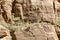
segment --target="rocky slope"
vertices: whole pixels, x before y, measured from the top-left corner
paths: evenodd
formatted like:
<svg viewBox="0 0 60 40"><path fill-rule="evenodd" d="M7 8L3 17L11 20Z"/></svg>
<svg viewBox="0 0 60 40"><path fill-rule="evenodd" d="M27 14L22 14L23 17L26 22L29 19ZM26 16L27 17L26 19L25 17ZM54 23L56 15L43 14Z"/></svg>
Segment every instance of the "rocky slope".
<svg viewBox="0 0 60 40"><path fill-rule="evenodd" d="M18 17L19 18L12 16L13 20L15 22L15 24L10 24L9 27L6 27L6 29L8 29L7 32L2 28L3 29L0 35L0 40L60 40L60 1L59 0L31 0L31 2L30 1L29 2L27 1L27 5L23 12L24 12L22 16L23 16L23 19L22 19ZM13 13L16 11L16 13L18 13L16 9ZM5 33L8 33L6 34L7 36L5 36ZM1 36L4 36L2 39ZM3 27L3 26L0 26L0 27ZM8 30L10 30L9 32ZM17 5L17 6L19 6ZM19 0L18 0L19 1ZM29 3L30 2L30 3ZM1 29L0 29L1 30ZM3 31L4 30L4 31ZM8 35L7 34L8 34ZM8 37L7 37L8 36Z"/></svg>

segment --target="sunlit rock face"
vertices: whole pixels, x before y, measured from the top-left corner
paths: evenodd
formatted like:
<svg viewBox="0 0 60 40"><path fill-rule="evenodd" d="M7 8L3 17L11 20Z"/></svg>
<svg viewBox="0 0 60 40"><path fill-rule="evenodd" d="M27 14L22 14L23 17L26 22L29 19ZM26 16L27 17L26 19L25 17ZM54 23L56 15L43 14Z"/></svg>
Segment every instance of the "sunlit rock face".
<svg viewBox="0 0 60 40"><path fill-rule="evenodd" d="M11 40L10 31L6 28L4 26L0 25L0 40Z"/></svg>
<svg viewBox="0 0 60 40"><path fill-rule="evenodd" d="M12 0L6 0L5 4L3 6L4 7L4 10L2 10L5 11L8 19L10 19L11 18L11 11L14 11L12 16L14 16L14 19L15 17L19 17L19 19L17 19L17 21L15 20L15 21L13 20L16 23L16 28L18 26L23 28L18 28L18 29L16 29L14 28L15 26L14 27L11 27L13 29L14 32L12 32L12 34L10 35L10 31L6 28L4 26L6 26L7 27L7 25L4 22L2 22L3 26L2 25L0 25L0 40L11 40L11 35L13 35L12 37L12 39L15 37L15 40L58 40L58 38L55 30L55 28L54 28L55 26L60 26L60 1L59 0L55 0L55 1L54 0L14 0L13 2ZM29 26L28 27L24 26L25 24L24 24L21 26L20 21L24 23L29 23L27 25L29 24ZM4 15L3 17L5 17L5 13L3 15ZM22 21L20 19L24 19ZM8 20L6 19L6 21ZM35 25L34 23L36 23ZM14 23L13 25L15 25ZM14 33L15 35L13 35ZM10 13L8 14L8 13ZM22 17L23 16L23 18ZM30 24L32 24L30 25ZM15 36L13 37L13 36ZM0 8L1 9L1 8ZM12 10L13 9L13 10ZM39 23L39 24L38 24ZM59 31L59 30L58 30ZM60 35L59 36L60 36Z"/></svg>
<svg viewBox="0 0 60 40"><path fill-rule="evenodd" d="M55 22L55 17L53 5L53 0L52 1L50 0L37 0L39 1L35 0L31 0L31 8L29 7L27 8L31 10L27 11L29 13L26 13L25 18L26 16L26 20L33 21L33 22L40 21L38 22L42 21L45 21L53 23Z"/></svg>
<svg viewBox="0 0 60 40"><path fill-rule="evenodd" d="M25 27L19 28L16 30L14 34L16 35L16 39L19 40L58 40L58 38L55 31L54 25L49 24L45 23L40 23L42 24L33 24L29 27Z"/></svg>

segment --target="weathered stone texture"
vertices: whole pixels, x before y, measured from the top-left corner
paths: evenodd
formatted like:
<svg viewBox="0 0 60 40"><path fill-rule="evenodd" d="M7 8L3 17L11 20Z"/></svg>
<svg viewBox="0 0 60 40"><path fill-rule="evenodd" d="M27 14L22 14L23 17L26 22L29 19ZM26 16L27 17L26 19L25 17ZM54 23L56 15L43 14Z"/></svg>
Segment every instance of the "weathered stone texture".
<svg viewBox="0 0 60 40"><path fill-rule="evenodd" d="M40 22L41 21L45 21L53 23L55 22L55 16L53 6L53 1L49 0L50 1L41 0L43 1L39 0L38 1L36 0L31 0L31 5L32 5L29 11L27 12L29 13L26 13L25 17L27 17L26 20L33 21L33 19L36 23L36 21ZM29 9L29 8L28 7L28 9Z"/></svg>
<svg viewBox="0 0 60 40"><path fill-rule="evenodd" d="M6 28L4 26L0 25L0 40L11 40L10 31Z"/></svg>
<svg viewBox="0 0 60 40"><path fill-rule="evenodd" d="M2 8L4 12L3 12L3 16L5 18L5 21L9 20L9 21L12 21L12 19L11 19L11 11L14 11L13 13L15 14L13 16L15 16L15 17L20 17L20 19L19 20L22 19L25 24L25 22L31 23L31 26L25 27L23 24L24 27L21 28L19 28L14 33L15 34L17 40L58 40L58 38L55 31L55 28L54 28L55 26L59 26L60 25L60 3L56 0L55 2L54 0L14 0L13 2L12 0L6 0L5 4L2 5L4 7ZM11 36L10 36L9 30L6 29L8 31L5 31L5 30L3 26L0 27L3 29L0 34L2 34L1 36L4 35L5 37L0 39L0 40L10 40L11 39ZM5 36L5 34L2 33L8 33L6 34L7 36ZM35 25L34 23L36 23ZM11 19L11 20L8 19ZM40 23L38 24L38 23ZM54 2L54 3L53 2ZM55 8L54 8L55 7ZM12 10L13 9L13 10ZM7 17L6 17L7 16ZM6 17L6 18L5 17ZM38 22L38 23L37 22ZM2 23L3 24L3 23ZM4 23L5 24L5 23ZM18 24L18 23L17 24ZM14 28L13 28L14 29ZM8 39L7 39L8 38Z"/></svg>
<svg viewBox="0 0 60 40"><path fill-rule="evenodd" d="M57 1L55 1L55 5L56 11L56 17L55 15L56 19L56 24L60 26L60 3Z"/></svg>
<svg viewBox="0 0 60 40"><path fill-rule="evenodd" d="M40 23L42 24L31 24L33 25L29 28L30 27L26 27L26 29L23 28L25 27L19 28L15 31L16 39L19 40L58 40L55 30L54 25L49 24L45 23Z"/></svg>

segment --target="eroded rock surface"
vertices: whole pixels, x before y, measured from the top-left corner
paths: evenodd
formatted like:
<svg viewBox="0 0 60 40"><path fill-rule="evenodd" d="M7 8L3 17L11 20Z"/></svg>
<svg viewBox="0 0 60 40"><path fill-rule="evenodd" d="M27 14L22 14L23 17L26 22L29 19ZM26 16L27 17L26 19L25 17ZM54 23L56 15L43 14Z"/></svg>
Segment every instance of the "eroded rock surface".
<svg viewBox="0 0 60 40"><path fill-rule="evenodd" d="M49 24L45 23L40 23L42 24L32 24L32 26L28 27L24 28L26 27L19 28L15 31L16 39L19 40L58 40L58 38L55 31L54 25Z"/></svg>
<svg viewBox="0 0 60 40"><path fill-rule="evenodd" d="M0 40L11 40L10 31L6 28L4 26L0 25Z"/></svg>
<svg viewBox="0 0 60 40"><path fill-rule="evenodd" d="M14 33L13 30L11 30L12 31L12 37L15 38L13 37L13 34L15 34L16 37L16 39L13 40L58 40L58 37L57 37L56 31L58 33L57 30L59 31L58 29L55 31L55 28L54 28L55 26L59 26L60 27L60 14L59 13L60 13L60 3L59 0L57 1L57 0L54 1L54 0L15 0L12 2L12 0L6 1L6 3L4 4L5 6L3 6L4 8L3 8L4 10L2 10L6 12L6 16L5 16L5 14L3 14L3 17L6 17L7 16L8 19L5 18L6 21L9 19L10 21L12 20L10 20L11 17L11 11L14 11L12 16L16 16L14 17L15 18L15 17L19 17L19 19L17 19L17 20L20 20L19 23L15 19L16 25L19 24L19 27L21 26L22 28L19 28L17 30L14 30ZM11 40L10 31L1 25L1 29L0 29L0 40ZM22 20L24 23L28 23L31 24L31 26L25 27L24 25L23 26L20 23L21 20L20 19L22 19ZM4 24L4 26L7 25L3 21L1 23ZM11 27L12 29L14 29L14 27ZM34 23L36 23L35 25ZM15 25L14 23L13 25ZM10 14L7 14L10 13ZM6 7L8 7L6 8ZM12 10L12 9L14 9ZM38 23L40 23L38 24ZM11 1L11 2L10 1ZM10 8L9 8L10 7ZM13 21L14 21L14 20ZM23 27L24 26L24 27Z"/></svg>
<svg viewBox="0 0 60 40"><path fill-rule="evenodd" d="M55 17L53 5L53 0L52 1L50 0L46 1L48 0L41 0L43 1L39 0L38 1L36 0L31 0L30 6L31 4L30 8L29 5L26 9L29 11L26 11L29 13L24 14L26 18L24 19L29 21L32 22L38 22L43 21L53 23L55 23ZM29 10L27 9L31 9Z"/></svg>

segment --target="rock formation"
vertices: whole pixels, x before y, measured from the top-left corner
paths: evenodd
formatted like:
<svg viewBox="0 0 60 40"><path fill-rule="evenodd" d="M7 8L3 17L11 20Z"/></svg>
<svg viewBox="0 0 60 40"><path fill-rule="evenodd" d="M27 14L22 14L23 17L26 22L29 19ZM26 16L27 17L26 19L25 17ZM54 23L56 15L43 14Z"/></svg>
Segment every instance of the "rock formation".
<svg viewBox="0 0 60 40"><path fill-rule="evenodd" d="M12 40L10 39L15 40L60 40L60 0L5 0L7 1L3 0L0 0L1 1L0 4L0 14L1 12L0 16L1 14L0 20L1 18L1 22L0 23L1 23L0 36L0 40Z"/></svg>

